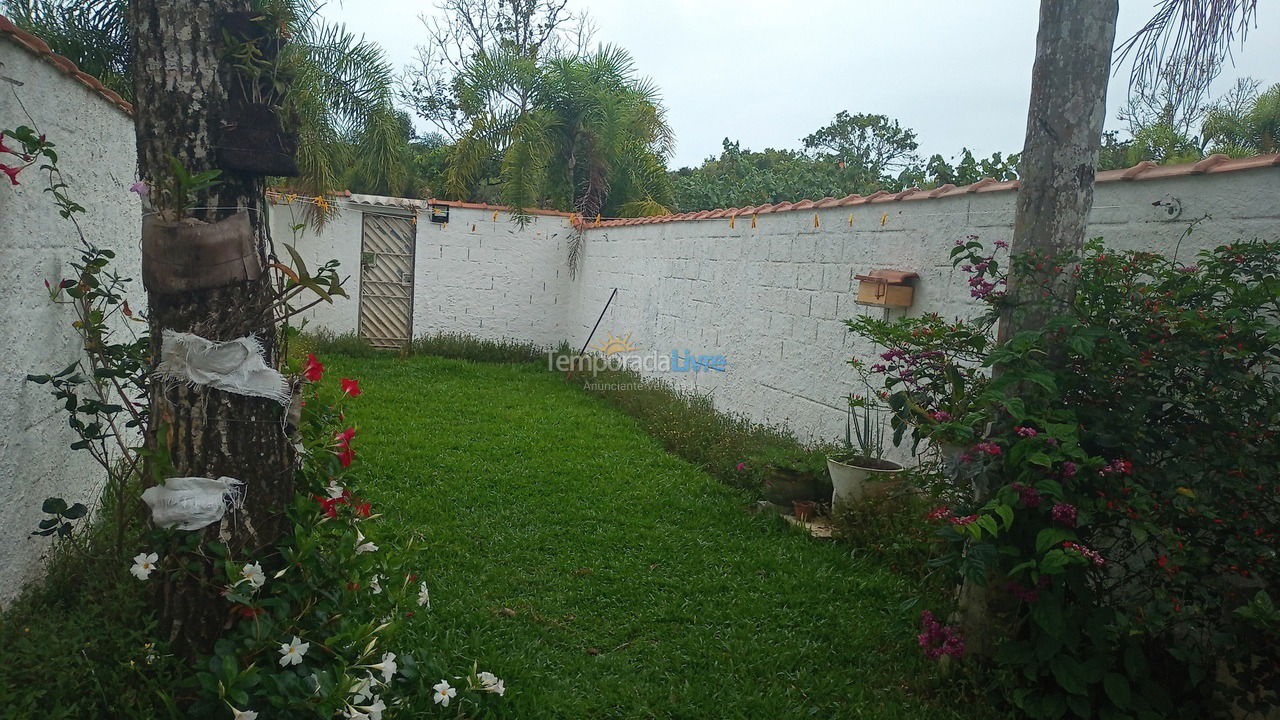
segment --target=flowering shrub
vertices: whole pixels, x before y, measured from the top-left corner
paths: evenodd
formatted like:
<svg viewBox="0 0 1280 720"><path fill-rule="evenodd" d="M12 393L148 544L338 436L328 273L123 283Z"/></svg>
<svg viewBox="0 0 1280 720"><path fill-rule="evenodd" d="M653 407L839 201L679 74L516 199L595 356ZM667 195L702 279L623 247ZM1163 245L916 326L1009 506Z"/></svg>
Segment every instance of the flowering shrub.
<svg viewBox="0 0 1280 720"><path fill-rule="evenodd" d="M297 477L298 497L289 512L294 532L276 548L248 557L234 557L222 543L206 543L203 549L219 558L227 581L222 591L230 626L196 676L196 693L190 713L250 720L257 717L335 717L376 720L410 698L427 698L444 707L461 700L474 705L505 693L505 683L489 672L472 672L460 679L466 696L437 674L441 669L397 643L403 621L430 608L430 592L422 570L404 561L412 556L412 537L388 554L370 536L380 513L353 488L348 469L355 458L358 430L344 421L343 405L360 393L356 381L343 379L338 389L323 381L323 365L310 355L303 371L311 382L303 386L304 400L298 439L302 464ZM144 582L158 572L184 572L155 552L145 550L133 559L132 574ZM156 547L171 547L199 539L195 534L158 529L151 534Z"/></svg>
<svg viewBox="0 0 1280 720"><path fill-rule="evenodd" d="M1011 700L1030 717L1199 717L1210 707L1232 703L1244 710L1275 702L1280 632L1268 591L1277 581L1277 522L1280 518L1280 374L1276 373L1280 351L1280 243L1242 243L1203 253L1193 266L1148 253L1113 253L1095 241L1078 261L1030 256L1013 261L1074 272L1079 294L1056 319L986 352L983 363L1002 370L968 406L964 429L981 430L961 457L957 478L977 486L979 499L934 512L940 533L953 542L946 560L971 581L988 583L990 618L1010 634L994 655L1014 680ZM956 248L956 263L970 266L994 312L1005 303L999 270L972 238ZM944 410L930 384L904 382L893 385L926 435L933 431L913 409ZM910 336L910 325L863 326L855 327L878 341ZM963 324L956 337L987 332L994 315ZM936 629L925 647L946 647ZM930 378L953 371L929 364Z"/></svg>

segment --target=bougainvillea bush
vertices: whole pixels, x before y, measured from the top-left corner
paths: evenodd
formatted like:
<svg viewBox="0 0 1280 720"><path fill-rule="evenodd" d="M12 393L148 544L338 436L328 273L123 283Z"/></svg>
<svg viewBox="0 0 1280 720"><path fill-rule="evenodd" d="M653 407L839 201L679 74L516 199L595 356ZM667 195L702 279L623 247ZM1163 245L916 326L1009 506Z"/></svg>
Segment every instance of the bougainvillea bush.
<svg viewBox="0 0 1280 720"><path fill-rule="evenodd" d="M952 257L973 275L970 284L992 311L978 320L949 323L936 319L855 326L855 330L888 348L877 366L893 406L917 437L955 442L972 432L953 476L977 497L930 513L952 545L946 558L971 587L982 584L980 613L1003 637L993 652L1013 703L1031 718L1197 717L1232 705L1247 711L1275 704L1280 675L1280 618L1271 600L1280 571L1276 555L1280 505L1280 243L1250 242L1219 247L1186 264L1150 253L1111 251L1095 240L1080 258L1014 257L1013 264L1052 265L1074 274L1079 294L1065 303L1051 322L986 349L974 338L988 333L1007 302L999 265L975 237L960 241ZM974 392L918 379L964 377L974 363L955 347L983 353L981 365L997 371ZM943 625L930 614L921 635L922 647L937 654ZM922 348L917 330L935 339Z"/></svg>

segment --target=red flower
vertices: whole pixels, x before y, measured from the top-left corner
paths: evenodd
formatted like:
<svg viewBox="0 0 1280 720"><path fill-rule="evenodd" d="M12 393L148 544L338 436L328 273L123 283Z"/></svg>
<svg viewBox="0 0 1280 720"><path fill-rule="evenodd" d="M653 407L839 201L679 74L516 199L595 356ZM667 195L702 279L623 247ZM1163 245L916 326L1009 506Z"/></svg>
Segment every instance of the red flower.
<svg viewBox="0 0 1280 720"><path fill-rule="evenodd" d="M353 505L353 507L356 513L362 517L368 518L371 514L371 503L367 502L360 503L358 502Z"/></svg>
<svg viewBox="0 0 1280 720"><path fill-rule="evenodd" d="M316 496L316 499L321 503L323 514L327 517L333 518L337 516L337 505L347 503L345 495L337 498L331 498Z"/></svg>
<svg viewBox="0 0 1280 720"><path fill-rule="evenodd" d="M362 392L358 384L359 380L355 379L341 378L341 386L342 392L352 397L357 397L362 394Z"/></svg>
<svg viewBox="0 0 1280 720"><path fill-rule="evenodd" d="M235 607L235 611L245 618L252 619L260 615L265 611L261 608L255 608L251 606L241 604Z"/></svg>
<svg viewBox="0 0 1280 720"><path fill-rule="evenodd" d="M0 163L0 171L1 171L8 175L12 185L20 185L17 179L17 175L24 169L22 166L16 167L11 167Z"/></svg>
<svg viewBox="0 0 1280 720"><path fill-rule="evenodd" d="M314 354L309 353L303 368L304 376L307 381L312 382L320 382L324 369L323 364L318 360Z"/></svg>
<svg viewBox="0 0 1280 720"><path fill-rule="evenodd" d="M950 513L950 509L946 506L939 506L926 514L926 518L930 520L938 520L947 517Z"/></svg>
<svg viewBox="0 0 1280 720"><path fill-rule="evenodd" d="M949 518L949 522L958 526L971 524L977 521L979 515L973 514L962 517L953 517Z"/></svg>
<svg viewBox="0 0 1280 720"><path fill-rule="evenodd" d="M342 467L349 467L354 459L355 455L354 450L349 447L347 447L337 454Z"/></svg>
<svg viewBox="0 0 1280 720"><path fill-rule="evenodd" d="M348 449L356 431L354 427L349 426L348 428L335 434L335 439L337 442L339 447L343 449Z"/></svg>

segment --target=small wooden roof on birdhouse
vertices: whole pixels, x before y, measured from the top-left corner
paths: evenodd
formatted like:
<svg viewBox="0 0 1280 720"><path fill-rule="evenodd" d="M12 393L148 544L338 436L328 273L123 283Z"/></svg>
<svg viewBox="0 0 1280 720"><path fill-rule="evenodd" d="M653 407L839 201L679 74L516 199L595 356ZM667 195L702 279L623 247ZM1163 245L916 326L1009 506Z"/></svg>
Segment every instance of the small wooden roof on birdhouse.
<svg viewBox="0 0 1280 720"><path fill-rule="evenodd" d="M910 280L918 277L917 272L886 269L876 269L865 275L855 275L856 280L889 284L892 285L908 285Z"/></svg>

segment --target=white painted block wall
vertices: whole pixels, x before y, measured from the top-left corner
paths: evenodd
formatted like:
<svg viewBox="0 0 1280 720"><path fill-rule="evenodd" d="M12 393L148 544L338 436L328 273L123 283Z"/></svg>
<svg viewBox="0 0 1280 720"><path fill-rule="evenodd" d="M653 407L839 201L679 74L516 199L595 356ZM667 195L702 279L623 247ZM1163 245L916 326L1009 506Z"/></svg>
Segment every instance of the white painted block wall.
<svg viewBox="0 0 1280 720"><path fill-rule="evenodd" d="M47 177L35 166L19 175L20 186L10 186L6 177L0 192L0 399L0 499L0 604L8 602L37 571L50 540L29 536L42 516L39 507L46 497L57 496L94 506L104 478L101 469L84 453L70 450L68 445L76 439L47 388L25 381L26 375L59 371L82 355L70 323L75 319L71 307L51 304L42 281L55 282L68 274L67 262L78 259L79 239L71 223L61 218L46 191ZM125 274L138 278L140 210L137 196L127 190L134 180L136 159L132 119L117 107L5 38L0 36L0 75L22 84L0 81L0 127L33 126L55 143L69 196L87 209L76 218L93 243L117 252L116 266ZM139 281L133 306L144 306Z"/></svg>
<svg viewBox="0 0 1280 720"><path fill-rule="evenodd" d="M855 275L879 268L915 271L920 275L911 314L938 313L949 318L973 316L980 308L970 297L966 274L952 269L948 254L955 240L974 233L987 242L1012 239L1014 192L976 192L958 197L882 203L817 211L821 227L814 227L814 210L761 214L753 230L749 217L739 217L731 229L727 218L599 228L588 231L580 279L572 283L566 332L573 338L585 338L612 289L620 290L599 332L628 333L643 348L675 349L727 356L727 373L670 373L664 377L711 395L718 407L764 422L787 424L805 438L833 440L843 437L845 414L842 398L854 389L849 357L871 357L877 349L856 344L842 321L859 314L886 310L857 306ZM1090 231L1114 247L1157 251L1190 261L1198 250L1239 239L1280 240L1280 169L1270 168L1201 176L1098 184ZM1209 214L1192 235L1178 243L1190 220ZM1161 201L1181 204L1181 214L1172 219Z"/></svg>
<svg viewBox="0 0 1280 720"><path fill-rule="evenodd" d="M568 274L564 261L570 230L566 217L538 214L522 229L506 211L452 207L449 223L432 223L426 203L358 195L336 200L340 215L320 230L302 229L295 246L311 267L335 257L341 262L343 276L351 276L346 289L352 299L320 304L306 314L311 326L349 334L359 330L359 266L364 213L416 216L413 336L446 332L461 333L491 340L514 340L550 346L564 338L567 312ZM274 242L289 242L300 211L282 203L271 207L270 224Z"/></svg>

